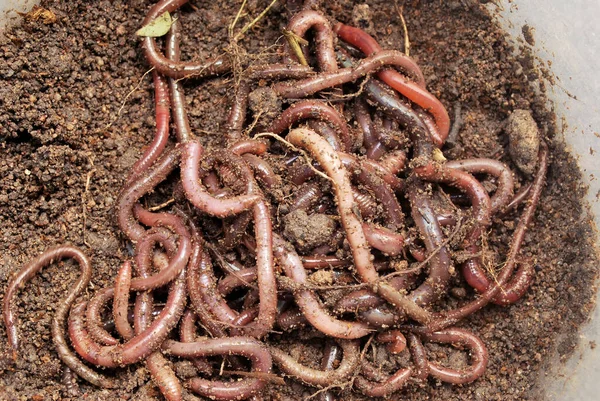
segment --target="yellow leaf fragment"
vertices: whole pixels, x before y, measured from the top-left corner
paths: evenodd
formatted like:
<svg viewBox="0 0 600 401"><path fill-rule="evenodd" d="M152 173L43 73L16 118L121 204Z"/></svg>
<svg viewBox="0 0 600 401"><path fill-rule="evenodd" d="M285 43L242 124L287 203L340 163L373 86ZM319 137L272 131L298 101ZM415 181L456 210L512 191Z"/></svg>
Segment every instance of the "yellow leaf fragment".
<svg viewBox="0 0 600 401"><path fill-rule="evenodd" d="M137 36L148 37L158 37L163 36L169 31L173 21L168 11L167 11L146 25L139 29L136 33Z"/></svg>
<svg viewBox="0 0 600 401"><path fill-rule="evenodd" d="M283 34L286 39L292 50L298 59L298 60L302 65L307 66L308 64L305 57L303 52L301 46L306 46L310 43L306 40L293 32L283 28Z"/></svg>

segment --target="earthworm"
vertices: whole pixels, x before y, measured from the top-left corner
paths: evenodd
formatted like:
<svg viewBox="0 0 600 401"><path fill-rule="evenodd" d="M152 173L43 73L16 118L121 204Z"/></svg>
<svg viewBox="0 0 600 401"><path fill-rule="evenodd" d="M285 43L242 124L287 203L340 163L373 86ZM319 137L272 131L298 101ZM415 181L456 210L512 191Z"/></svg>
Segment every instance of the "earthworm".
<svg viewBox="0 0 600 401"><path fill-rule="evenodd" d="M248 108L250 89L250 84L245 80L241 80L235 89L234 99L226 122L227 136L229 142L237 141L241 138Z"/></svg>
<svg viewBox="0 0 600 401"><path fill-rule="evenodd" d="M472 382L482 376L486 369L489 360L487 350L484 344L477 336L470 332L463 329L455 328L451 328L432 333L426 333L421 335L424 339L438 343L457 345L468 348L473 363L466 369L462 370L458 370L442 366L436 362L428 361L429 374L434 377L442 381L454 384L463 384Z"/></svg>
<svg viewBox="0 0 600 401"><path fill-rule="evenodd" d="M232 327L237 327L244 326L255 320L258 316L259 310L258 306L245 309L241 312L239 314L236 319L232 322Z"/></svg>
<svg viewBox="0 0 600 401"><path fill-rule="evenodd" d="M185 270L180 273L178 278L171 283L166 305L155 320L145 329L122 345L116 346L100 346L92 340L84 326L84 313L87 302L79 303L73 308L69 321L69 334L73 346L79 355L92 364L108 367L122 366L134 363L144 359L158 348L162 341L166 338L170 331L177 323L183 312L187 295L185 289Z"/></svg>
<svg viewBox="0 0 600 401"><path fill-rule="evenodd" d="M422 381L426 380L429 375L429 362L427 356L427 352L421 340L418 336L413 333L408 332L406 336L408 343L411 356L414 366L413 373L413 377Z"/></svg>
<svg viewBox="0 0 600 401"><path fill-rule="evenodd" d="M257 179L265 185L269 189L277 188L281 186L281 178L274 172L272 168L268 162L262 159L257 156L248 153L242 156L244 160L248 163L255 173Z"/></svg>
<svg viewBox="0 0 600 401"><path fill-rule="evenodd" d="M256 268L246 268L234 273L229 274L223 278L219 281L217 289L219 293L223 296L227 296L234 290L239 287L247 286L250 283L256 281L257 275Z"/></svg>
<svg viewBox="0 0 600 401"><path fill-rule="evenodd" d="M490 213L494 214L503 209L509 202L513 198L514 184L512 173L504 163L491 159L462 159L464 160L450 161L444 165L448 168L460 169L473 174L478 173L485 173L495 176L498 180L498 187L491 199L491 208Z"/></svg>
<svg viewBox="0 0 600 401"><path fill-rule="evenodd" d="M516 259L519 252L528 226L532 220L544 186L548 165L548 147L543 140L540 144L540 149L538 159L538 168L531 188L529 201L523 212L516 228L513 234L510 249L503 267L495 282L490 284L480 297L461 307L441 313L426 327L433 332L453 325L467 316L471 315L485 306L494 299L500 300L502 296L502 289L505 288L513 273L514 268L517 263ZM463 271L463 275L471 273ZM515 282L522 282L519 279Z"/></svg>
<svg viewBox="0 0 600 401"><path fill-rule="evenodd" d="M347 239L350 244L357 272L365 282L376 281L379 277L372 264L371 257L360 221L353 212L353 200L351 186L348 174L338 155L325 140L309 129L298 128L290 131L287 138L292 145L307 149L323 168L328 176L332 179L342 223L347 233Z"/></svg>
<svg viewBox="0 0 600 401"><path fill-rule="evenodd" d="M405 63L406 56L401 52L390 50L384 50L359 61L355 67L351 68L344 68L340 69L336 72L324 72L311 77L294 81L276 83L271 88L282 97L288 99L290 98L295 99L303 98L325 89L341 85L346 83L355 81L371 73L386 67L387 66L398 66L402 67Z"/></svg>
<svg viewBox="0 0 600 401"><path fill-rule="evenodd" d="M128 339L134 336L134 331L128 320L129 295L132 272L131 261L125 261L119 271L115 280L113 307L113 316L116 329L123 338Z"/></svg>
<svg viewBox="0 0 600 401"><path fill-rule="evenodd" d="M390 353L395 354L401 353L405 349L407 344L405 336L398 330L391 330L382 332L377 335L377 340L382 343L387 343L387 348Z"/></svg>
<svg viewBox="0 0 600 401"><path fill-rule="evenodd" d="M424 239L426 248L428 252L438 251L431 259L429 263L430 267L429 276L418 288L411 292L410 296L413 301L420 305L427 305L437 300L446 289L450 278L450 270L452 266L452 261L447 247L443 246L444 236L440 226L436 218L437 214L431 202L431 195L428 194L426 186L422 182L416 181L413 184L408 186L408 197L411 203L411 213L416 225Z"/></svg>
<svg viewBox="0 0 600 401"><path fill-rule="evenodd" d="M179 334L180 332L180 342L196 342L196 328L195 324L197 319L193 311L188 309L184 313L181 320ZM200 358L193 358L192 361L195 367L201 372L208 375L212 374L213 370L212 366L206 359Z"/></svg>
<svg viewBox="0 0 600 401"><path fill-rule="evenodd" d="M325 122L313 119L308 121L308 126L313 130L326 139L335 150L340 151L344 148L335 129Z"/></svg>
<svg viewBox="0 0 600 401"><path fill-rule="evenodd" d="M188 200L196 207L200 210L208 214L219 217L225 217L241 213L243 211L247 210L259 200L260 196L256 194L246 194L224 199L215 198L210 195L203 189L199 183L198 167L203 149L199 142L191 141L184 145L183 150L181 166L181 178Z"/></svg>
<svg viewBox="0 0 600 401"><path fill-rule="evenodd" d="M146 365L154 381L165 398L169 401L181 401L183 391L179 380L160 351L153 351L146 359ZM150 292L146 291L138 294L135 300L133 320L136 336L142 333L150 326L153 313L153 305L154 298ZM149 273L147 266L137 266L138 274L143 278L148 277ZM123 337L128 340L132 337L128 333L120 332Z"/></svg>
<svg viewBox="0 0 600 401"><path fill-rule="evenodd" d="M275 347L270 347L270 351L274 362L285 374L292 376L297 379L310 386L325 387L334 384L338 384L348 380L357 367L360 362L359 340L336 340L337 344L342 348L343 356L338 367L333 370L324 370L314 369L301 364L292 357L283 351Z"/></svg>
<svg viewBox="0 0 600 401"><path fill-rule="evenodd" d="M323 353L323 357L321 361L321 369L326 370L333 370L336 362L342 352L342 350L340 346L332 342L327 342L324 348ZM320 394L318 400L319 401L335 401L334 395L331 391L327 391Z"/></svg>
<svg viewBox="0 0 600 401"><path fill-rule="evenodd" d="M241 140L233 144L228 148L231 152L237 155L243 155L249 153L256 155L262 155L267 151L268 147L264 142L258 140L252 139L246 140Z"/></svg>
<svg viewBox="0 0 600 401"><path fill-rule="evenodd" d="M92 270L90 261L81 250L75 247L66 245L49 248L31 262L21 268L17 274L10 282L4 295L3 316L9 344L13 351L14 358L16 358L19 345L18 331L15 324L17 317L13 309L14 300L20 288L24 287L29 280L43 268L55 262L65 258L72 258L77 262L81 270L81 276L64 299L59 302L51 322L52 339L58 354L63 363L80 377L93 384L105 388L116 388L116 382L94 371L82 363L69 348L64 333L67 316L76 297L86 288L90 281Z"/></svg>
<svg viewBox="0 0 600 401"><path fill-rule="evenodd" d="M230 249L234 247L238 244L245 233L249 225L252 220L252 213L248 211L247 212L243 212L237 216L233 217L231 222L224 221L223 228L224 239L220 242L225 249Z"/></svg>
<svg viewBox="0 0 600 401"><path fill-rule="evenodd" d="M336 72L338 69L333 42L333 32L329 21L321 14L312 10L304 10L294 15L288 23L287 30L292 32L300 37L304 37L306 32L311 28L314 28L316 32L315 39L318 64L321 71ZM297 61L290 49L287 42L285 52L292 60Z"/></svg>
<svg viewBox="0 0 600 401"><path fill-rule="evenodd" d="M324 102L316 100L304 100L295 103L281 113L279 117L271 124L269 131L275 134L280 134L300 120L309 119L315 119L328 122L335 126L340 135L345 151L350 151L353 142L346 122L343 116L336 110L328 105Z"/></svg>
<svg viewBox="0 0 600 401"><path fill-rule="evenodd" d="M323 194L323 193L318 184L313 182L305 184L296 189L294 197L290 204L289 208L289 212L297 210L311 210L319 201Z"/></svg>
<svg viewBox="0 0 600 401"><path fill-rule="evenodd" d="M413 372L412 368L401 368L392 375L388 377L385 381L381 383L373 382L359 375L354 382L356 390L369 397L387 397L391 394L401 389L406 383L411 376Z"/></svg>
<svg viewBox="0 0 600 401"><path fill-rule="evenodd" d="M437 127L439 131L435 133L435 141L438 146L442 146L447 138L450 127L450 120L446 109L438 99L425 89L424 79L420 69L410 58L406 57L407 60L405 65L401 66L416 76L417 82L411 82L402 75L395 71L391 70L384 70L379 72L378 76L381 80L416 104L432 114L436 122ZM341 39L360 49L367 57L382 52L380 45L369 35L361 29L352 27L339 23L333 29Z"/></svg>
<svg viewBox="0 0 600 401"><path fill-rule="evenodd" d="M354 104L354 112L355 118L363 133L363 145L366 149L366 154L368 158L378 160L384 155L386 149L377 136L373 128L373 122L369 113L368 105L362 96L357 98Z"/></svg>
<svg viewBox="0 0 600 401"><path fill-rule="evenodd" d="M116 345L119 341L115 338L103 327L101 313L102 308L104 308L107 303L114 298L114 287L105 288L97 292L89 302L86 312L86 327L93 340L103 345Z"/></svg>
<svg viewBox="0 0 600 401"><path fill-rule="evenodd" d="M136 291L143 291L156 288L165 285L175 279L180 272L186 267L191 251L191 241L190 234L182 220L176 215L165 213L152 213L145 210L139 204L134 207L134 215L143 223L155 227L167 227L179 236L179 243L175 250L172 245L167 244L172 241L169 231L155 229L149 230L152 234L140 239L138 245L138 263L149 263L148 259L153 245L158 242L166 245L172 255L167 267L155 274L144 278L140 277L133 278L131 281L131 290ZM144 248L144 252L140 251Z"/></svg>
<svg viewBox="0 0 600 401"><path fill-rule="evenodd" d="M363 223L362 226L365 237L370 246L381 251L386 255L393 256L400 254L404 248L404 236L386 228L376 226L370 223Z"/></svg>
<svg viewBox="0 0 600 401"><path fill-rule="evenodd" d="M178 143L186 143L191 139L192 134L185 106L186 104L184 90L178 79L170 78L168 80L171 97L172 109L172 115L175 125L176 138ZM173 22L166 38L166 57L173 62L180 62L180 52L179 41L181 34L180 32L181 26L178 15L176 13L173 17Z"/></svg>
<svg viewBox="0 0 600 401"><path fill-rule="evenodd" d="M360 221L353 211L353 204L350 180L346 171L338 155L325 140L312 131L300 128L292 130L288 135L288 140L296 146L307 149L323 168L332 180L342 224L346 232L346 237L350 246L356 270L363 282L374 283L377 291L381 296L416 320L425 323L431 320L431 314L399 292L386 282L379 282L379 276L372 263L372 257Z"/></svg>
<svg viewBox="0 0 600 401"><path fill-rule="evenodd" d="M284 331L289 331L309 324L304 314L300 309L296 308L291 308L286 311L279 314L277 318L277 324L280 329Z"/></svg>
<svg viewBox="0 0 600 401"><path fill-rule="evenodd" d="M161 54L157 47L155 39L151 37L144 37L142 43L144 54L149 63L160 73L174 79L180 79L190 77L201 78L225 73L229 72L231 68L229 60L223 57L219 57L205 62L183 62L170 59ZM145 26L166 12L174 12L189 1L187 0L161 0L152 7L142 22L142 26Z"/></svg>
<svg viewBox="0 0 600 401"><path fill-rule="evenodd" d="M199 283L201 274L207 269L211 269L210 261L207 257L202 244L203 240L194 222L186 215L190 230L192 242L192 251L188 265L188 273L186 279L187 288L191 303L192 308L209 334L215 337L224 337L225 333L222 327L217 323L214 315L212 314L208 305L204 300L204 294ZM212 286L208 288L212 290L204 293L216 297L215 290L216 277L210 275L211 271L208 270L208 279Z"/></svg>
<svg viewBox="0 0 600 401"><path fill-rule="evenodd" d="M390 173L396 175L403 171L406 165L406 153L401 150L395 150L390 152L383 156L378 163Z"/></svg>
<svg viewBox="0 0 600 401"><path fill-rule="evenodd" d="M265 200L261 200L253 206L254 226L256 245L256 256L257 282L259 289L259 297L260 297L258 318L252 323L245 326L241 331L247 335L251 335L258 338L265 336L272 328L275 322L277 307L277 288L275 280L273 254L273 237L271 217L269 208ZM243 174L253 183L252 173L249 168L242 163L240 167L243 171ZM255 182L249 188L249 194L261 193Z"/></svg>
<svg viewBox="0 0 600 401"><path fill-rule="evenodd" d="M359 289L351 292L345 295L336 302L335 309L336 313L360 312L383 305L385 304L385 300L375 294L371 291L366 289ZM410 275L403 275L390 278L390 284L399 290L406 290L415 280L414 276Z"/></svg>
<svg viewBox="0 0 600 401"><path fill-rule="evenodd" d="M153 164L162 153L166 146L169 134L170 107L169 100L169 89L166 80L157 72L153 70L153 78L155 89L155 106L156 130L154 138L152 142L146 149L141 157L134 165L131 169L126 181L130 183L136 180L149 166Z"/></svg>
<svg viewBox="0 0 600 401"><path fill-rule="evenodd" d="M297 304L310 324L318 330L332 337L347 339L354 339L363 337L369 334L370 330L365 324L339 320L334 318L325 310L317 296L312 290L299 290L294 295ZM274 255L287 276L299 284L306 284L308 279L300 258L294 250L292 246L277 235L274 235Z"/></svg>
<svg viewBox="0 0 600 401"><path fill-rule="evenodd" d="M367 192L358 190L358 189L353 187L353 199L356 204L361 215L365 219L370 219L375 217L378 213L378 207L377 202L373 196Z"/></svg>
<svg viewBox="0 0 600 401"><path fill-rule="evenodd" d="M230 338L207 339L189 343L184 343L171 340L165 341L162 346L163 351L176 356L190 358L214 356L239 355L249 359L252 365L251 372L264 373L270 373L272 365L272 358L268 349L261 343L253 338L245 337L228 337ZM245 399L261 391L266 385L266 381L256 378L247 378L229 382L197 378L193 378L186 384L191 390L205 397L216 400L240 400Z"/></svg>
<svg viewBox="0 0 600 401"><path fill-rule="evenodd" d="M532 185L530 184L526 184L528 185L523 186L514 196L506 206L503 211L502 215L506 214L511 210L515 208L525 200L529 194Z"/></svg>
<svg viewBox="0 0 600 401"><path fill-rule="evenodd" d="M121 229L132 242L136 242L143 235L146 230L137 222L133 215L133 209L136 202L144 195L150 192L172 172L176 166L179 160L180 154L179 148L176 147L164 152L161 157L140 176L134 182L126 184L119 195L117 201L117 221Z"/></svg>

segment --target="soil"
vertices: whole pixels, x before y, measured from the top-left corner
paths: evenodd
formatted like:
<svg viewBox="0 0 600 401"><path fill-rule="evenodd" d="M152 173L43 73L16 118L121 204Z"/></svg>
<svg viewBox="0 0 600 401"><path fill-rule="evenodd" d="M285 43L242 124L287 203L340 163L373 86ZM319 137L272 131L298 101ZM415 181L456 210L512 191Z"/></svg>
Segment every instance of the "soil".
<svg viewBox="0 0 600 401"><path fill-rule="evenodd" d="M145 0L115 1L43 1L40 5L56 14L55 22L31 18L0 37L0 289L21 266L53 244L70 243L81 247L94 261L94 275L88 293L111 284L118 267L129 253L114 219L114 202L124 177L154 133L153 93L149 73L135 33L152 2ZM551 150L551 164L547 183L534 221L526 236L522 256L535 262L537 274L533 285L521 301L510 307L491 307L460 324L479 334L489 348L490 362L485 376L470 385L452 386L431 380L424 384L407 386L398 397L408 400L538 400L544 396L539 380L550 355L568 356L577 343L576 329L590 316L597 268L591 223L581 200L585 192L575 160L565 149L557 134L554 116L547 109L539 74L528 55L515 56L503 33L476 1L405 1L404 14L410 35L411 54L424 71L428 88L452 111L460 103L463 126L454 147L446 152L449 157L495 157L511 164L503 125L511 110L530 110ZM116 372L124 384L119 390L104 390L79 382L80 396L73 396L50 338L50 320L59 299L78 277L77 268L68 260L51 266L33 278L18 297L19 327L22 345L16 365L10 362L5 340L0 341L0 400L48 400L84 398L88 400L162 400L146 369L138 364ZM183 8L181 17L186 31L182 41L183 57L202 59L222 53L227 42L227 28L237 11L240 2L195 2ZM186 83L187 102L193 130L207 142L220 142L234 84L228 76L201 82ZM343 22L358 24L377 37L384 48L402 48L404 36L394 1L370 0L367 7L345 0L326 2L325 14ZM284 5L278 5L241 41L242 56L263 62L275 59L281 29L287 18ZM490 237L490 247L505 252L518 215L512 214L496 222ZM293 383L271 388L268 400L299 400L315 391ZM463 353L432 345L427 352L456 367L467 363ZM321 352L317 342L290 345L288 351L295 357ZM238 28L264 9L266 2L251 0ZM176 371L184 377L190 376L190 366L179 362ZM468 294L458 283L452 292L455 300ZM380 351L378 361L393 365L388 355ZM315 277L318 282L332 282L330 277ZM6 339L4 327L0 325L0 339Z"/></svg>

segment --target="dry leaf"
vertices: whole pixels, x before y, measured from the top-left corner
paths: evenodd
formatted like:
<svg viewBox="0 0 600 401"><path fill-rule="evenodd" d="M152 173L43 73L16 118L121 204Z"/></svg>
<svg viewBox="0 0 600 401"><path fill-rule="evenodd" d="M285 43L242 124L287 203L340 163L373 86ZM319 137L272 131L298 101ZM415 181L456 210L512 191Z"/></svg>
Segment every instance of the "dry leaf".
<svg viewBox="0 0 600 401"><path fill-rule="evenodd" d="M163 36L169 31L173 21L168 11L167 11L146 25L139 29L136 33L136 35L144 37L158 37Z"/></svg>

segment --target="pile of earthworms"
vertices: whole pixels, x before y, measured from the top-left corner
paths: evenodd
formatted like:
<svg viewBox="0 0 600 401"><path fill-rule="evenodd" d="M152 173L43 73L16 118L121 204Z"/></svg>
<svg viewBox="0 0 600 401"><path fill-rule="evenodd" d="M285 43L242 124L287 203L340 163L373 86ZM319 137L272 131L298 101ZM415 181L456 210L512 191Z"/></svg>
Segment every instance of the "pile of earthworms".
<svg viewBox="0 0 600 401"><path fill-rule="evenodd" d="M288 41L281 63L249 66L235 79L235 93L221 146L206 147L190 128L181 80L231 73L232 61L228 55L200 63L180 61L180 20L175 20L166 38L164 54L154 38L143 38L144 54L153 68L157 133L131 171L120 192L116 211L119 227L134 247L133 259L122 263L113 286L97 291L88 301L80 297L90 282L93 267L83 252L71 246L52 247L19 271L6 290L3 312L9 343L17 359L19 344L15 299L20 288L42 268L63 258L75 258L81 269L81 278L60 303L52 320L52 337L60 358L71 371L94 385L113 389L120 384L110 369L143 362L167 400L181 400L185 389L215 400L263 399L267 387L294 380L314 389L320 399L329 400L344 392L356 392L369 397L386 397L411 383L432 379L453 384L471 383L485 372L489 354L478 335L455 325L490 304L511 305L525 293L535 276L532 264L519 257L521 244L540 197L547 169L547 146L541 141L536 174L515 196L513 172L504 163L489 159L446 160L443 151L452 124L443 104L426 89L422 72L412 59L397 50L384 50L363 30L332 21L308 5L293 14L286 29L294 40L311 39L299 54ZM500 269L491 274L486 258L486 239L494 220L522 208L508 251ZM467 351L469 361L462 366L447 366L428 350L427 342ZM144 198L160 189L172 191L172 201L160 212L143 207ZM144 26L167 11L176 12L187 0L162 0L149 10ZM172 363L184 360L193 364L197 376L178 378ZM447 302L453 282L472 287L460 301ZM315 361L310 352L290 354L285 350L302 348L322 344L322 355ZM169 142L171 127L176 136Z"/></svg>

